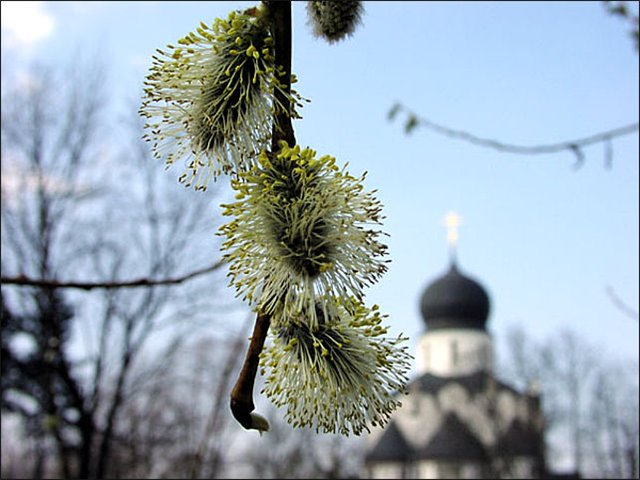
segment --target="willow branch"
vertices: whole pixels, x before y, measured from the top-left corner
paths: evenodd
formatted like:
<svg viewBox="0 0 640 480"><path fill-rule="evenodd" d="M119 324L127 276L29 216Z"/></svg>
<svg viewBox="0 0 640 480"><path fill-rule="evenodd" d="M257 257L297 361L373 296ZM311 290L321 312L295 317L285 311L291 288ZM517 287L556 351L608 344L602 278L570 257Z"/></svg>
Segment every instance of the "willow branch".
<svg viewBox="0 0 640 480"><path fill-rule="evenodd" d="M264 430L268 429L268 424L260 422L261 417L251 414L255 408L253 400L253 390L259 363L259 357L264 345L270 324L270 315L262 314L258 314L257 316L246 357L236 383L231 393L230 407L233 414L237 421L246 429L253 429Z"/></svg>
<svg viewBox="0 0 640 480"><path fill-rule="evenodd" d="M283 139L291 146L296 145L295 136L291 120L292 108L289 95L291 90L291 56L292 50L291 1L269 1L264 3L269 7L272 17L272 34L274 38L275 64L283 70L279 80L283 87L284 92L275 91L276 105L280 105L277 110L274 120L272 139L272 151L279 150L278 142Z"/></svg>
<svg viewBox="0 0 640 480"><path fill-rule="evenodd" d="M405 131L409 135L416 127L423 127L445 136L458 139L482 147L489 148L503 152L527 155L549 154L564 151L568 151L576 156L576 167L582 165L584 158L583 148L598 143L605 143L606 149L605 158L608 166L610 164L612 155L610 141L614 138L630 134L639 130L639 124L635 123L576 139L551 144L531 145L532 146L510 144L492 139L481 137L466 131L450 128L419 116L401 104L397 102L388 113L389 120L393 120L399 112L406 114Z"/></svg>
<svg viewBox="0 0 640 480"><path fill-rule="evenodd" d="M265 5L270 9L271 21L271 30L274 40L275 61L277 68L281 69L282 75L278 78L286 94L276 90L276 104L280 106L275 113L272 134L272 152L279 150L278 142L283 139L291 146L295 145L295 137L291 120L292 109L288 94L291 89L291 54L292 48L291 1L264 1ZM248 350L240 373L236 383L231 393L230 406L232 412L237 421L246 429L269 430L268 422L262 417L254 413L253 390L259 364L259 357L264 345L270 324L271 316L260 311L256 316L256 321Z"/></svg>
<svg viewBox="0 0 640 480"><path fill-rule="evenodd" d="M72 288L84 290L99 289L116 289L125 288L148 287L167 285L175 285L180 284L199 276L214 272L222 266L224 262L220 260L211 266L194 271L181 276L162 279L139 278L134 280L118 282L92 282L70 281L63 281L44 279L35 279L25 275L11 276L1 276L0 283L6 285L13 285L27 287L34 287L55 289L62 288Z"/></svg>

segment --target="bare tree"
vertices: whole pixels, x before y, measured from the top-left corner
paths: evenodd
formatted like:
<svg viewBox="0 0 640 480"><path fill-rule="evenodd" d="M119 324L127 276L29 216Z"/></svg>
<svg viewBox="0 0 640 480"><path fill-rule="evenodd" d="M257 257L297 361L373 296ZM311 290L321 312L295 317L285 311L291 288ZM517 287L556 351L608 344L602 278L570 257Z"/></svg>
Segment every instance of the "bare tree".
<svg viewBox="0 0 640 480"><path fill-rule="evenodd" d="M590 453L591 464L587 467L603 478L638 478L638 439L639 435L638 422L639 407L638 403L637 366L625 367L608 365L596 372L591 388L591 421L587 424L585 433L586 447Z"/></svg>
<svg viewBox="0 0 640 480"><path fill-rule="evenodd" d="M163 367L158 371L156 358L152 358L142 361L132 374L138 380L134 383L137 387L123 408L114 435L117 440L113 452L116 468L109 471L113 477L124 478L219 478L225 466L225 461L234 436L240 429L229 414L227 408L228 397L234 375L239 368L241 358L238 354L244 343L248 329L248 323L232 338L207 336L179 344L170 344L162 356L165 360Z"/></svg>
<svg viewBox="0 0 640 480"><path fill-rule="evenodd" d="M2 97L2 123L2 271L12 270L32 274L41 278L55 278L65 266L71 253L67 240L70 226L62 220L73 210L73 198L82 194L78 191L80 167L90 160L100 109L96 93L99 75L98 71L68 93L64 100L53 93L58 91L59 85L49 72L39 71L20 89L13 89ZM43 474L46 437L53 437L60 471L63 476L71 475L71 442L67 441L68 429L75 430L81 439L77 448L78 475L88 475L88 446L94 427L79 384L71 373L71 365L65 351L70 334L73 312L67 300L56 290L33 289L18 295L20 314L14 314L3 304L3 333L26 335L31 342L31 351L24 359L10 354L8 364L14 381L3 385L3 407L18 412L28 421L29 431L38 439L38 457L34 463L33 476L38 478ZM11 398L17 393L30 398L37 405L26 412L23 403ZM7 344L6 354L12 351Z"/></svg>
<svg viewBox="0 0 640 480"><path fill-rule="evenodd" d="M533 386L541 390L541 395L544 400L545 412L545 425L551 430L555 424L563 420L564 412L561 403L564 392L561 382L557 381L556 377L561 354L553 343L535 341L522 327L512 327L505 335L506 358L502 363L501 371L519 390L523 391Z"/></svg>
<svg viewBox="0 0 640 480"><path fill-rule="evenodd" d="M105 127L101 70L77 68L60 80L59 72L33 71L29 84L3 90L2 127L2 275L24 275L45 281L42 286L17 289L3 285L3 370L6 364L12 372L2 382L3 415L8 409L20 415L33 438L39 438L32 476L110 477L120 415L144 382L167 367L169 355L155 356L163 344L171 351L179 351L180 341L200 326L213 324L216 310L228 303L223 294L215 295L216 269L209 268L218 258L214 234L215 207L210 196L185 190L159 169L140 140L141 126L121 119L122 130ZM155 284L139 289L109 289L86 294L55 288L56 280L71 278L83 281L117 282L130 277L165 278L184 276L207 267L208 274L185 284ZM149 358L146 378L135 377L136 363L145 356ZM28 346L19 352L20 342Z"/></svg>
<svg viewBox="0 0 640 480"><path fill-rule="evenodd" d="M315 430L307 428L295 429L283 420L283 414L271 405L264 409L270 424L269 441L267 446L259 439L246 445L240 452L240 457L248 470L246 474L250 474L255 478L358 478L361 472L364 448L363 438L348 438L335 434L318 435Z"/></svg>
<svg viewBox="0 0 640 480"><path fill-rule="evenodd" d="M561 331L540 342L534 340L521 328L514 328L506 335L507 355L502 361L504 374L516 385L523 386L530 382L536 382L540 388L546 427L547 451L551 465L561 457L570 458L577 472L584 476L599 478L638 478L638 365L621 367L594 348L576 333L568 330ZM562 438L562 446L558 447L557 438ZM551 437L556 437L556 442L551 441Z"/></svg>

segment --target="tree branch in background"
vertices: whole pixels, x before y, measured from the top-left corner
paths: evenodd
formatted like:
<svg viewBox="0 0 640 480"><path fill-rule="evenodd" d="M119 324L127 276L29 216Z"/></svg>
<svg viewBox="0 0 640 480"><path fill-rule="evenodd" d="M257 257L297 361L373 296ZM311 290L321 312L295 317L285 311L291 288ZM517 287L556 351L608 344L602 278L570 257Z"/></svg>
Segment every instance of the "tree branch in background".
<svg viewBox="0 0 640 480"><path fill-rule="evenodd" d="M639 51L640 38L639 23L639 19L638 15L631 12L627 5L627 1L611 1L605 0L603 3L609 14L621 17L627 21L631 26L630 34L634 41L636 51Z"/></svg>
<svg viewBox="0 0 640 480"><path fill-rule="evenodd" d="M211 448L211 440L221 431L223 404L227 398L227 392L231 384L233 371L239 363L238 352L244 347L244 338L250 327L251 317L249 316L237 336L233 341L225 358L218 385L215 392L210 412L207 419L205 428L196 447L189 470L189 478L193 479L210 477L218 472L222 459L221 446Z"/></svg>
<svg viewBox="0 0 640 480"><path fill-rule="evenodd" d="M404 125L405 134L409 134L418 127L426 128L445 136L462 140L481 147L490 148L502 152L526 155L535 155L548 154L566 151L570 152L577 158L573 168L578 168L583 165L585 158L583 148L599 142L605 144L605 164L609 169L612 163L613 153L611 142L614 138L630 134L639 130L638 122L614 129L597 133L587 137L550 144L527 146L510 144L492 139L483 138L471 133L441 125L428 119L420 117L400 103L396 103L388 112L388 120L393 121L399 113L403 113L406 117Z"/></svg>
<svg viewBox="0 0 640 480"><path fill-rule="evenodd" d="M149 278L141 278L129 281L115 282L97 282L61 281L30 278L24 275L14 276L2 276L0 279L1 284L55 289L62 288L73 288L85 290L98 289L113 289L143 287L149 287L163 285L175 285L180 284L199 276L213 272L220 268L224 262L221 260L208 267L188 273L184 275L177 277L154 280Z"/></svg>
<svg viewBox="0 0 640 480"><path fill-rule="evenodd" d="M619 297L611 286L608 285L604 288L607 294L615 306L623 313L632 319L639 320L639 313L635 310L629 306L623 301Z"/></svg>

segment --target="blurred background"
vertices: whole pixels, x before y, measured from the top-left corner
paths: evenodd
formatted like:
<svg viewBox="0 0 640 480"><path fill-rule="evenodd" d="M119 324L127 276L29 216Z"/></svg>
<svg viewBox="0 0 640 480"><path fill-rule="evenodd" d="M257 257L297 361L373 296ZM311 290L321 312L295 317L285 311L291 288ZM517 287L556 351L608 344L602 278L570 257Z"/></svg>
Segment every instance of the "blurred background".
<svg viewBox="0 0 640 480"><path fill-rule="evenodd" d="M638 292L639 288L638 133L638 3L629 2L364 2L363 21L352 37L331 45L311 35L304 2L293 2L293 70L299 80L295 88L310 101L294 124L299 144L333 156L355 176L368 172L365 183L383 201L391 263L388 274L366 294L387 313L392 334L408 334L412 351L423 328L418 303L425 286L448 269L449 255L443 218L452 210L462 215L457 253L459 267L482 281L493 301L489 324L497 354L497 373L519 387L535 377L543 391L549 461L559 469L579 469L585 477L638 476ZM166 170L141 140L142 123L136 114L152 54L205 23L256 2L2 2L2 276L47 280L47 288L2 283L2 477L357 478L362 474L362 440L291 429L277 410L257 394L259 411L268 415L274 430L263 436L242 429L229 414L228 396L239 370L254 320L229 287L219 248L220 205L233 198L224 178L197 193L178 184L179 166ZM471 138L492 140L500 145L564 145L548 153L524 154ZM175 281L150 287L107 288L109 283L164 278ZM58 282L103 283L101 288L50 288ZM637 126L622 134L611 132L628 125Z"/></svg>

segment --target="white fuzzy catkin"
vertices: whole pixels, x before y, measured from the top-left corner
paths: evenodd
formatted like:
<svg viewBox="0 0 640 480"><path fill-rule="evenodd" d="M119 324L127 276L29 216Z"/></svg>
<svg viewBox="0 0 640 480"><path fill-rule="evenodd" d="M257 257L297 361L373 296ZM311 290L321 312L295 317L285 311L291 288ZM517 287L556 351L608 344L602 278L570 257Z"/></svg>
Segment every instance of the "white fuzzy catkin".
<svg viewBox="0 0 640 480"><path fill-rule="evenodd" d="M361 1L345 0L332 1L307 1L307 8L309 21L313 28L313 33L318 37L326 39L329 43L333 43L343 39L352 34L357 26L361 21L363 9Z"/></svg>

